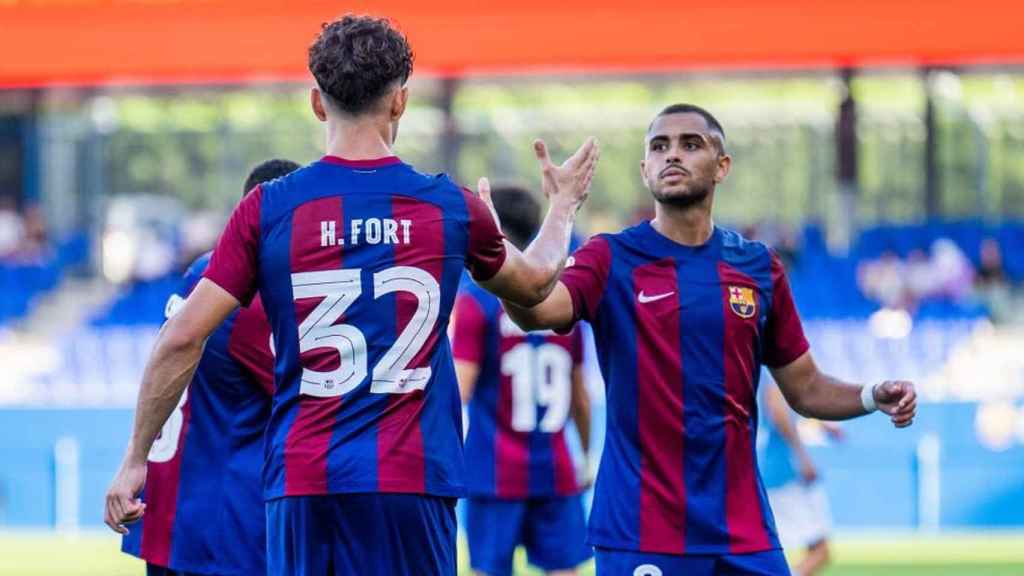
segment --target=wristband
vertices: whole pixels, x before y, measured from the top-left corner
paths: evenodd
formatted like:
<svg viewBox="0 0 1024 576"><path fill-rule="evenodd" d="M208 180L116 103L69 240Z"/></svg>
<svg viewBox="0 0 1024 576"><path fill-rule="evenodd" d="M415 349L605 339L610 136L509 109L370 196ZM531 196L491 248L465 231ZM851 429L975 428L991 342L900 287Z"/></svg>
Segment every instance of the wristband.
<svg viewBox="0 0 1024 576"><path fill-rule="evenodd" d="M874 396L874 390L876 385L864 385L861 390L860 396L863 408L869 414L876 411L878 408Z"/></svg>

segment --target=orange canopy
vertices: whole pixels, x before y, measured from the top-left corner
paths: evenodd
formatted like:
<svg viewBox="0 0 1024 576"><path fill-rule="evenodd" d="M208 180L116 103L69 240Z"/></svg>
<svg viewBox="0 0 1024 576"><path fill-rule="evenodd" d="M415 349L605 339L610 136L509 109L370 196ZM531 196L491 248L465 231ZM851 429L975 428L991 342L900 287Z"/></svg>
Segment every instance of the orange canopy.
<svg viewBox="0 0 1024 576"><path fill-rule="evenodd" d="M305 52L321 23L349 10L391 16L409 36L417 56L417 71L437 74L512 73L566 70L605 71L642 71L699 68L771 68L1024 62L1024 2L1017 0L719 0L674 1L576 0L457 1L395 0L336 2L309 0L0 0L0 86L36 86L57 84L239 82L306 78Z"/></svg>

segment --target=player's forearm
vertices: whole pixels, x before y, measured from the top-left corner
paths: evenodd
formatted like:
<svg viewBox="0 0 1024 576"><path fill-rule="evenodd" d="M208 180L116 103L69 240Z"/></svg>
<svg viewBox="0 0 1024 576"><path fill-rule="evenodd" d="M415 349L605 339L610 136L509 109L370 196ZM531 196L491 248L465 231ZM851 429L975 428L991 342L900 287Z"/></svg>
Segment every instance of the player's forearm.
<svg viewBox="0 0 1024 576"><path fill-rule="evenodd" d="M788 393L786 397L796 412L805 417L826 420L846 420L867 414L861 400L861 392L862 386L845 382L818 371L802 386L798 388L798 392L792 399Z"/></svg>
<svg viewBox="0 0 1024 576"><path fill-rule="evenodd" d="M591 414L589 401L583 401L574 406L573 418L579 437L582 450L586 454L590 454L590 440Z"/></svg>
<svg viewBox="0 0 1024 576"><path fill-rule="evenodd" d="M566 262L571 235L575 220L576 206L563 202L553 202L536 237L525 250L522 255L527 271L524 276L520 292L507 299L520 306L527 307L539 304L551 293Z"/></svg>
<svg viewBox="0 0 1024 576"><path fill-rule="evenodd" d="M585 454L589 454L591 420L590 399L583 375L584 371L582 365L578 364L573 367L571 375L572 394L570 408L572 417L579 436L582 450Z"/></svg>
<svg viewBox="0 0 1024 576"><path fill-rule="evenodd" d="M165 325L158 338L152 355L145 369L137 403L132 435L127 457L136 462L145 462L152 445L164 424L177 405L183 392L191 380L202 353L204 342L179 336L174 331L174 319Z"/></svg>

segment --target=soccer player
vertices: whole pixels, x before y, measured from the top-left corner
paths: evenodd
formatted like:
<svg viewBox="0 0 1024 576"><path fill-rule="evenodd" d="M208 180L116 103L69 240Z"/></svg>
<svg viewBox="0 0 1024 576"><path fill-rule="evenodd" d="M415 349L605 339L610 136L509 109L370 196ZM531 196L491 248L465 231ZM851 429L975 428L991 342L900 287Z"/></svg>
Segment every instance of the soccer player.
<svg viewBox="0 0 1024 576"><path fill-rule="evenodd" d="M593 324L607 390L607 432L590 521L590 542L595 546L598 575L789 575L756 466L754 446L756 415L755 393L762 364L768 366L790 405L805 416L830 420L853 418L881 408L898 428L911 425L917 402L912 383L891 381L867 387L845 383L819 372L811 356L781 263L770 250L712 222L712 204L716 188L732 167L723 128L709 112L689 104L666 107L652 122L647 132L640 174L656 201L656 218L615 234L595 236L577 251L553 292L541 304L524 310L509 302L506 309L524 329L567 329L581 318Z"/></svg>
<svg viewBox="0 0 1024 576"><path fill-rule="evenodd" d="M446 329L463 268L494 294L528 306L542 301L552 289L563 266L576 212L587 194L598 156L596 142L589 140L561 166L552 165L542 142L535 143L550 209L538 236L523 253L505 242L484 200L442 176L423 175L393 155L392 149L408 99L407 81L412 70L412 53L406 39L384 19L350 15L325 25L309 50L309 66L316 83L311 92L312 113L326 124L326 157L312 164L252 190L234 211L216 247L210 265L179 313L166 323L144 373L132 436L123 462L107 494L107 522L114 527L143 513L137 496L146 478L145 455L189 380L207 337L232 311L259 292L272 327L275 347L275 393L266 438L263 483L267 517L268 573L275 575L376 574L454 574L456 569L454 499L464 493L460 399Z"/></svg>
<svg viewBox="0 0 1024 576"><path fill-rule="evenodd" d="M830 560L829 535L831 528L831 516L826 495L816 467L800 437L793 414L781 392L769 376L762 384L761 405L763 418L757 439L758 464L774 516L782 545L788 549L802 549L806 552L793 571L799 576L814 576L821 573ZM841 437L840 429L833 423L823 423L828 434L837 439Z"/></svg>
<svg viewBox="0 0 1024 576"><path fill-rule="evenodd" d="M249 306L232 313L210 336L191 381L148 453L147 479L142 499L145 503L146 517L123 536L122 551L147 561L147 576L171 576L176 574L245 575L265 573L266 531L260 484L263 433L270 413L270 401L273 390L273 357L269 347L270 327L258 297ZM199 257L186 272L181 289L169 298L165 311L168 318L176 314L201 277L211 259L209 253ZM245 182L243 193L260 184L288 174L300 166L288 160L270 160L255 166Z"/></svg>
<svg viewBox="0 0 1024 576"><path fill-rule="evenodd" d="M585 541L584 513L580 493L587 477L578 478L566 443L565 424L571 416L578 431L586 463L589 445L590 413L582 366L583 345L579 328L563 336L548 332L523 333L504 313L497 298L470 281L457 298L453 318L453 350L463 401L469 403L469 429L466 441L467 489L467 529L471 566L482 576L511 576L514 551L519 544L525 545L530 563L554 575L571 576L576 566L593 556ZM490 196L508 241L523 249L539 228L541 207L531 193L518 187L496 188ZM580 468L586 474L590 466Z"/></svg>

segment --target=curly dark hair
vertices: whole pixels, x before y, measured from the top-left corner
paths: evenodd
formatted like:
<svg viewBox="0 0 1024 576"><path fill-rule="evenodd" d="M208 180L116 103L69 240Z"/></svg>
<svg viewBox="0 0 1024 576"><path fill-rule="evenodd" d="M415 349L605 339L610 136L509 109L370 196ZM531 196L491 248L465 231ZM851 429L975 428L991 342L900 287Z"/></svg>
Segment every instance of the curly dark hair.
<svg viewBox="0 0 1024 576"><path fill-rule="evenodd" d="M405 36L386 19L367 16L347 15L338 20L323 24L321 32L309 50L309 68L323 92L339 110L351 115L357 115L369 110L395 83L404 84L412 72L413 64L413 54Z"/></svg>
<svg viewBox="0 0 1024 576"><path fill-rule="evenodd" d="M513 186L498 186L493 189L491 195L494 206L502 225L502 229L508 239L519 249L524 249L535 236L541 224L541 208L540 204L533 194L524 188Z"/></svg>

